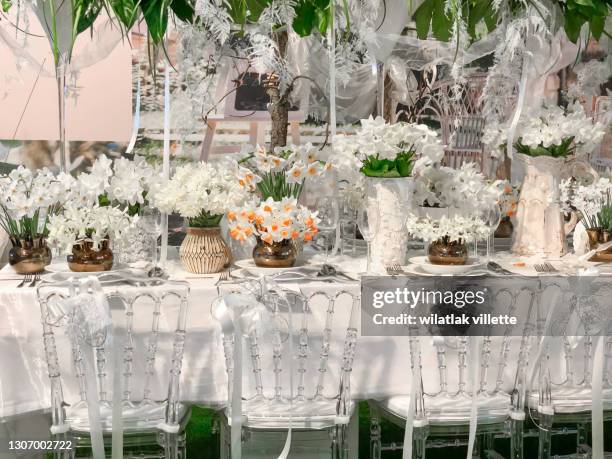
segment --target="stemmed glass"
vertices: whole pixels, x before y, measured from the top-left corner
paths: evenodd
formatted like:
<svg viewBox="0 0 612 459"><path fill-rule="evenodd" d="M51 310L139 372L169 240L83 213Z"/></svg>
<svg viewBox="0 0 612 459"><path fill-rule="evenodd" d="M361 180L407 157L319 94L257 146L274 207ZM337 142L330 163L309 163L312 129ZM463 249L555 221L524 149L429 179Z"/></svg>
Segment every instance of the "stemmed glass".
<svg viewBox="0 0 612 459"><path fill-rule="evenodd" d="M148 273L150 277L160 277L163 273L162 269L157 266L157 243L162 231L162 217L160 211L154 208L145 208L142 212L140 217L143 223L143 227L150 239L152 252L152 268Z"/></svg>
<svg viewBox="0 0 612 459"><path fill-rule="evenodd" d="M491 254L491 241L498 226L501 220L501 211L500 206L496 203L488 206L482 211L481 216L483 220L489 231L486 242L486 260L490 262Z"/></svg>
<svg viewBox="0 0 612 459"><path fill-rule="evenodd" d="M369 274L371 269L371 242L374 238L378 230L379 219L378 212L371 207L361 206L358 211L357 220L357 225L360 232L367 244L367 251L366 270L365 274Z"/></svg>
<svg viewBox="0 0 612 459"><path fill-rule="evenodd" d="M335 246L335 238L340 214L338 200L334 197L325 196L316 200L316 207L320 221L318 225L320 235L324 237L325 253L325 263L327 263L329 254L329 236L333 236L334 244Z"/></svg>

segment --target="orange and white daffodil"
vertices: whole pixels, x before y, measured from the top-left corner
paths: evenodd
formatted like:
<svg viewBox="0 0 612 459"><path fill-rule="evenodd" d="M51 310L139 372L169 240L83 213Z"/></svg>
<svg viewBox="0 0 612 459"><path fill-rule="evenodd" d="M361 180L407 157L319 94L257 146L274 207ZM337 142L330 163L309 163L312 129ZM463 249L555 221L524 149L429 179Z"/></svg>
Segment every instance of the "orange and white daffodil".
<svg viewBox="0 0 612 459"><path fill-rule="evenodd" d="M304 164L300 162L296 162L287 172L286 181L288 183L299 183L303 182L303 181L306 176L306 168Z"/></svg>
<svg viewBox="0 0 612 459"><path fill-rule="evenodd" d="M280 201L274 201L271 197L257 204L250 203L241 208L228 213L228 221L231 237L239 241L244 241L253 236L259 237L266 243L278 242L284 240L301 240L308 241L313 239L318 230L317 226L319 221L316 214L297 204L297 200L293 198L285 198Z"/></svg>
<svg viewBox="0 0 612 459"><path fill-rule="evenodd" d="M314 177L319 176L323 168L322 164L317 161L316 162L312 162L308 164L306 171L306 176L309 177Z"/></svg>
<svg viewBox="0 0 612 459"><path fill-rule="evenodd" d="M241 166L236 163L235 168L236 170L235 175L237 179L240 186L250 191L254 191L256 188L256 184L262 180L261 177L255 174L249 169Z"/></svg>

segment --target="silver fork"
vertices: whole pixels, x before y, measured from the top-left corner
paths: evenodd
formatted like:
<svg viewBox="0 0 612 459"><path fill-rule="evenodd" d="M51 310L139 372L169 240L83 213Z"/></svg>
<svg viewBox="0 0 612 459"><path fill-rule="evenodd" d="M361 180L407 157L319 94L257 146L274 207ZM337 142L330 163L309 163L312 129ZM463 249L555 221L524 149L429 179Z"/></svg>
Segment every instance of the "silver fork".
<svg viewBox="0 0 612 459"><path fill-rule="evenodd" d="M395 263L386 267L387 274L392 275L401 275L405 274L405 273L403 269L399 264Z"/></svg>
<svg viewBox="0 0 612 459"><path fill-rule="evenodd" d="M32 281L28 286L29 287L34 287L38 281L39 282L41 280L40 273L36 273Z"/></svg>
<svg viewBox="0 0 612 459"><path fill-rule="evenodd" d="M32 276L31 274L25 274L23 279L21 283L17 285L17 288L21 288L24 287L25 284L31 282Z"/></svg>
<svg viewBox="0 0 612 459"><path fill-rule="evenodd" d="M545 262L543 265L546 270L546 272L552 273L559 272L559 270L554 267L550 262Z"/></svg>
<svg viewBox="0 0 612 459"><path fill-rule="evenodd" d="M215 286L218 286L221 282L228 281L229 279L229 272L227 271L223 271L222 273L221 271L219 278L215 284Z"/></svg>

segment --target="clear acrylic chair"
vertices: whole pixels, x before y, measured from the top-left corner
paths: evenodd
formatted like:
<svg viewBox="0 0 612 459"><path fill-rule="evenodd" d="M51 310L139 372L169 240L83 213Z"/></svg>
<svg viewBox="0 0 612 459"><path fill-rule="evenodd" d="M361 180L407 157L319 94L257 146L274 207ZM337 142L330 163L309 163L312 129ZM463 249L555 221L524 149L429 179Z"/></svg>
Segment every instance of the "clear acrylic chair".
<svg viewBox="0 0 612 459"><path fill-rule="evenodd" d="M189 408L179 402L180 376L184 349L189 291L188 284L180 282L140 281L137 287L109 285L103 289L95 276L42 285L36 289L42 318L44 347L51 387L52 436L54 440L69 441L74 449L54 452L56 458L75 457L76 450L90 452L94 458L108 456L112 446L112 457L130 457L122 448L138 450L137 457L177 459L186 457L184 428L190 413ZM60 357L68 357L68 351L71 355L71 364L61 362ZM67 391L77 394L74 400L65 396ZM105 311L109 313L104 324Z"/></svg>
<svg viewBox="0 0 612 459"><path fill-rule="evenodd" d="M350 378L355 353L358 330L359 297L347 291L334 293L316 292L306 296L279 288L266 286L259 291L241 289L239 292L265 305L265 311L259 324L244 337L245 355L241 390L243 394L242 413L242 439L248 438L252 431L285 433L290 426L295 431L328 431L331 438L331 458L346 458L349 453L349 423L354 413L354 405L350 395ZM231 424L232 414L231 401L234 388L233 375L235 371L234 347L236 335L224 332L223 341L229 385L229 402L224 422ZM227 440L222 458L229 453L233 459L237 456ZM281 451L269 451L269 457L277 457ZM347 318L339 324L339 317ZM215 301L223 300L223 295Z"/></svg>
<svg viewBox="0 0 612 459"><path fill-rule="evenodd" d="M553 457L582 458L592 457L591 447L588 443L588 433L599 430L600 454L603 450L603 422L612 419L612 338L611 334L612 308L609 300L612 290L606 278L588 283L588 287L580 293L582 289L578 286L558 281L549 283L544 288L546 295L551 296L557 291L559 295L559 306L553 311L539 310L538 331L540 342L531 380L527 381L528 393L528 413L538 427L539 441L538 458L551 458L552 435L576 434L576 452L566 455ZM601 398L599 407L601 418L593 412L597 384ZM595 433L593 439L593 449L597 442ZM595 378L600 372L602 377L598 382ZM562 429L556 429L554 425L563 425Z"/></svg>
<svg viewBox="0 0 612 459"><path fill-rule="evenodd" d="M405 448L401 443L383 444L380 418L385 418L400 427L412 428L412 458L424 459L427 448L453 448L469 445L470 422L473 405L473 391L476 390L476 442L473 447L473 457L496 457L494 439L500 436L510 438L511 459L523 459L524 398L525 394L524 382L531 348L539 284L536 280L521 279L522 286L516 289L507 288L506 284L500 279L486 283L489 290L488 301L495 302L495 310L522 317L523 321L516 326L509 325L501 336L485 335L481 337L463 336L407 336L414 400L408 395L401 395L378 401L371 401L370 449L372 459L380 459L383 452ZM440 286L434 287L435 280L428 289L440 290ZM470 372L477 387L470 383Z"/></svg>

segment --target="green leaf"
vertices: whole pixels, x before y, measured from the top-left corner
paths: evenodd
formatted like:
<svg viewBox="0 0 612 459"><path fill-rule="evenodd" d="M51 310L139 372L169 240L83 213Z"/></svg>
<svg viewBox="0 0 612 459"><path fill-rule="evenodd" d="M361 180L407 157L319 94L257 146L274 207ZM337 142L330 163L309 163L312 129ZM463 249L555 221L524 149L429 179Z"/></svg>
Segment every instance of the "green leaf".
<svg viewBox="0 0 612 459"><path fill-rule="evenodd" d="M135 23L138 16L139 7L139 3L132 0L109 0L109 4L114 13L120 21L125 27L126 30L129 30Z"/></svg>
<svg viewBox="0 0 612 459"><path fill-rule="evenodd" d="M487 29L488 32L492 32L497 27L498 21L498 15L496 11L491 8L487 11L487 12L484 17L484 21L486 25Z"/></svg>
<svg viewBox="0 0 612 459"><path fill-rule="evenodd" d="M597 16L593 18L592 18L590 22L589 23L590 30L593 35L595 39L599 40L604 30L605 24L605 17L603 16Z"/></svg>
<svg viewBox="0 0 612 459"><path fill-rule="evenodd" d="M570 40L574 43L576 43L579 37L581 28L585 21L584 19L579 17L577 14L570 12L566 12L565 17L565 21L564 28L567 35Z"/></svg>
<svg viewBox="0 0 612 459"><path fill-rule="evenodd" d="M193 7L191 3L187 0L172 0L171 8L174 13L181 21L190 23L193 22L195 12Z"/></svg>
<svg viewBox="0 0 612 459"><path fill-rule="evenodd" d="M446 16L444 11L445 7L445 0L436 0L436 5L434 9L434 13L432 16L432 31L435 38L441 41L447 42L450 38L452 34L452 19Z"/></svg>
<svg viewBox="0 0 612 459"><path fill-rule="evenodd" d="M417 34L418 38L422 39L426 39L429 31L433 13L435 0L425 0L414 13L414 19L416 24Z"/></svg>
<svg viewBox="0 0 612 459"><path fill-rule="evenodd" d="M468 10L467 30L471 38L476 38L476 27L480 21L484 19L485 15L492 10L490 0L477 0L474 6Z"/></svg>
<svg viewBox="0 0 612 459"><path fill-rule="evenodd" d="M294 8L296 15L293 21L293 28L296 33L303 37L310 35L317 22L315 10L312 3L306 0L300 0L295 6Z"/></svg>

